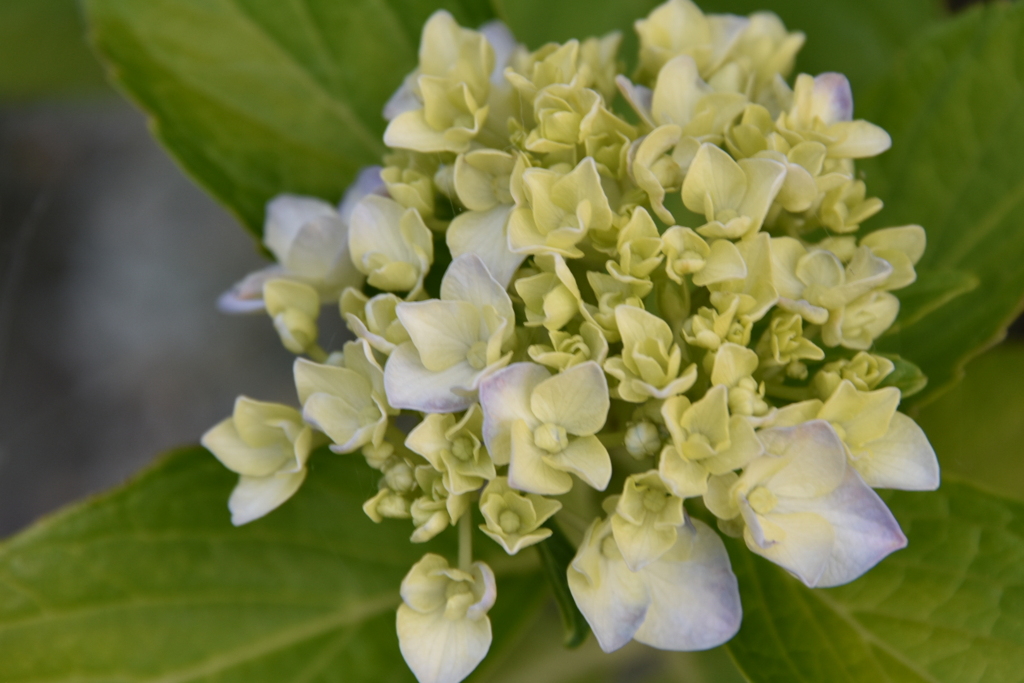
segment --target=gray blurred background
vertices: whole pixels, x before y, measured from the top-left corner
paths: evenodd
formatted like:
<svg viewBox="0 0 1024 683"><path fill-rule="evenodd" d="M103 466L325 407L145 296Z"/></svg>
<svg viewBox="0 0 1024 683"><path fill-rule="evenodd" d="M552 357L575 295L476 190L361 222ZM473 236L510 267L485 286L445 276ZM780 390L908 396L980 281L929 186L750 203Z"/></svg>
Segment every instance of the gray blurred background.
<svg viewBox="0 0 1024 683"><path fill-rule="evenodd" d="M0 536L7 535L54 508L124 480L163 450L196 441L203 431L230 412L235 395L243 393L266 400L294 401L289 358L265 316L227 317L214 310L217 295L245 273L265 263L238 222L187 179L149 135L143 116L117 96L98 94L83 100L0 107Z"/></svg>

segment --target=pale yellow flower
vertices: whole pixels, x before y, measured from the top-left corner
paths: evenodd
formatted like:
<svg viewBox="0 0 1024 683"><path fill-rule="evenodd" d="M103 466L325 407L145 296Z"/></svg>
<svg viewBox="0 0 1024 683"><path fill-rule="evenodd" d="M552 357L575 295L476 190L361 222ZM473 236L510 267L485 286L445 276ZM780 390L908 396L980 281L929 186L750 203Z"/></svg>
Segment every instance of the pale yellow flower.
<svg viewBox="0 0 1024 683"><path fill-rule="evenodd" d="M613 397L640 404L651 398L663 399L683 393L692 388L697 376L697 365L690 363L684 371L682 349L675 343L673 333L665 321L641 309L620 304L615 310L617 326L623 343L622 355L607 359L603 365L607 373L620 381L613 391Z"/></svg>
<svg viewBox="0 0 1024 683"><path fill-rule="evenodd" d="M612 224L613 214L601 184L601 180L594 160L588 157L568 173L539 168L527 168L518 180L512 180L512 193L516 201L516 207L509 220L509 244L513 252L524 254L558 254L568 258L580 258L583 254L577 246L590 230L607 230Z"/></svg>
<svg viewBox="0 0 1024 683"><path fill-rule="evenodd" d="M299 489L307 474L306 466L314 441L310 428L304 424L298 410L284 405L257 401L240 396L235 403L233 415L207 431L201 439L202 444L225 466L241 476L228 501L233 524L239 526L264 516L284 503Z"/></svg>
<svg viewBox="0 0 1024 683"><path fill-rule="evenodd" d="M542 495L559 495L572 489L571 472L596 489L602 490L607 486L611 473L611 462L607 451L595 435L604 425L609 407L609 394L604 374L596 362L588 361L551 377L543 367L529 363L516 363L487 378L480 387L480 400L484 413L484 439L496 464L509 464L508 476L510 487Z"/></svg>
<svg viewBox="0 0 1024 683"><path fill-rule="evenodd" d="M491 625L487 613L496 600L496 585L493 572L485 563L477 562L465 570L451 568L443 557L428 552L408 573L401 584L402 605L398 608L397 629L401 654L420 683L458 683L471 673L485 656L492 641Z"/></svg>
<svg viewBox="0 0 1024 683"><path fill-rule="evenodd" d="M489 483L480 495L480 509L486 523L478 527L486 534L501 545L509 555L514 555L522 549L543 541L552 535L551 529L542 525L562 507L562 503L532 493L524 494L518 492L510 487L506 477L497 477Z"/></svg>
<svg viewBox="0 0 1024 683"><path fill-rule="evenodd" d="M693 404L684 396L675 396L665 401L661 411L665 424L671 435L673 443L662 450L659 468L661 476L676 495L684 498L703 495L707 490L709 476L722 474L744 466L763 452L750 421L742 415L730 416L728 405L729 389L719 384L708 390L704 397Z"/></svg>
<svg viewBox="0 0 1024 683"><path fill-rule="evenodd" d="M707 237L737 239L751 236L760 230L768 210L782 186L786 176L786 165L774 160L761 158L741 159L738 163L717 146L705 142L696 154L682 187L683 202L689 210L705 216L708 222L696 231Z"/></svg>

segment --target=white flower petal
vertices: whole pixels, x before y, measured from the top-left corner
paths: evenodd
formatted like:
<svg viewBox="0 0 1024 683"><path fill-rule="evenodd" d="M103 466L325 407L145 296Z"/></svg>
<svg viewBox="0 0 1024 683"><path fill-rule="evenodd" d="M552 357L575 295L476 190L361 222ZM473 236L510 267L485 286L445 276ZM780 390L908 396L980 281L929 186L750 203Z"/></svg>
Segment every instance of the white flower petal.
<svg viewBox="0 0 1024 683"><path fill-rule="evenodd" d="M442 578L449 567L448 561L442 556L432 553L428 553L412 567L404 578L400 586L400 594L403 601L415 611L422 613L432 612L445 606L447 599L446 590L449 583Z"/></svg>
<svg viewBox="0 0 1024 683"><path fill-rule="evenodd" d="M558 468L575 474L586 483L597 490L602 491L607 488L612 472L612 465L610 457L605 447L596 436L584 436L572 440L564 450L548 458L549 463Z"/></svg>
<svg viewBox="0 0 1024 683"><path fill-rule="evenodd" d="M452 254L456 258L465 254L475 254L480 257L495 280L506 288L526 255L512 253L508 248L506 229L508 219L514 205L498 205L486 211L467 211L459 215L450 223L446 236L447 244Z"/></svg>
<svg viewBox="0 0 1024 683"><path fill-rule="evenodd" d="M336 288L338 293L346 286L360 286L363 277L354 267L348 252L348 242L347 227L335 212L332 216L319 217L309 221L302 226L291 243L287 256L282 262L288 272L293 273L312 284L324 283Z"/></svg>
<svg viewBox="0 0 1024 683"><path fill-rule="evenodd" d="M464 130L466 134L462 136L450 136L448 130L437 130L427 121L424 109L419 108L401 113L391 120L384 133L384 142L386 146L398 149L406 149L428 154L447 152L460 153L468 150L470 144L469 139L479 131L474 121L474 128ZM476 119L482 119L481 112L478 111Z"/></svg>
<svg viewBox="0 0 1024 683"><path fill-rule="evenodd" d="M431 414L427 416L410 431L405 441L405 446L428 460L434 468L441 472L445 472L445 467L440 457L441 451L451 447L451 443L445 434L450 425L454 424L454 420L448 421L446 415Z"/></svg>
<svg viewBox="0 0 1024 683"><path fill-rule="evenodd" d="M518 46L518 43L513 33L505 23L496 19L485 23L479 27L478 31L487 39L494 51L495 59L495 66L491 76L492 85L500 85L505 84L504 71L510 59Z"/></svg>
<svg viewBox="0 0 1024 683"><path fill-rule="evenodd" d="M561 469L557 469L548 464L545 459L548 453L535 445L531 428L522 419L512 423L511 434L511 445L508 480L511 487L519 490L542 495L561 495L572 489L572 477Z"/></svg>
<svg viewBox="0 0 1024 683"><path fill-rule="evenodd" d="M610 404L607 382L604 372L596 362L588 361L572 367L543 381L533 390L530 403L532 412L540 421L563 426L570 434L583 435L593 435L605 425Z"/></svg>
<svg viewBox="0 0 1024 683"><path fill-rule="evenodd" d="M268 249L277 257L278 262L284 264L287 259L292 244L299 232L306 224L319 219L333 220L340 218L334 207L329 203L317 198L290 194L283 194L275 197L267 203L263 240Z"/></svg>
<svg viewBox="0 0 1024 683"><path fill-rule="evenodd" d="M420 683L457 683L467 677L485 657L492 641L491 625L488 618L448 620L443 609L424 614L418 613L404 604L398 607L396 623L401 653Z"/></svg>
<svg viewBox="0 0 1024 683"><path fill-rule="evenodd" d="M674 549L641 571L649 593L651 603L644 620L634 637L637 641L660 649L682 651L704 650L715 647L729 640L739 630L742 614L737 580L731 569L727 552L721 539L710 527L698 520L691 520L697 531L691 538L689 529L682 529L676 547L681 551L690 550L683 558L674 558Z"/></svg>
<svg viewBox="0 0 1024 683"><path fill-rule="evenodd" d="M851 121L853 112L853 97L849 82L844 74L832 72L828 72L818 75L814 79L811 97L813 111L817 114L826 125L842 121Z"/></svg>
<svg viewBox="0 0 1024 683"><path fill-rule="evenodd" d="M653 128L656 127L651 113L653 98L653 91L645 86L632 83L626 76L620 74L615 78L615 82L620 92L642 121Z"/></svg>
<svg viewBox="0 0 1024 683"><path fill-rule="evenodd" d="M706 260L705 268L693 275L693 283L701 287L711 284L728 280L747 278L747 266L735 244L728 240L716 240L710 244L710 253Z"/></svg>
<svg viewBox="0 0 1024 683"><path fill-rule="evenodd" d="M676 529L672 527L666 528L658 526L650 519L639 525L631 523L619 514L610 516L615 540L630 571L638 571L656 561L674 545L678 538Z"/></svg>
<svg viewBox="0 0 1024 683"><path fill-rule="evenodd" d="M532 428L539 424L530 407L530 398L534 388L552 375L543 367L532 363L514 363L483 380L480 385L479 396L484 415L483 434L487 448L496 465L508 464L511 452L511 434L512 424L518 420L525 420Z"/></svg>
<svg viewBox="0 0 1024 683"><path fill-rule="evenodd" d="M456 412L468 409L475 401L471 394L454 393L454 389L471 389L482 375L482 371L474 370L467 361L459 362L440 372L433 372L424 367L416 348L410 343L404 343L397 348L389 358L384 371L385 388L389 404L395 408L407 409L430 413L441 413Z"/></svg>
<svg viewBox="0 0 1024 683"><path fill-rule="evenodd" d="M768 452L789 460L782 469L768 479L768 485L775 494L781 496L806 498L819 496L834 490L844 478L847 467L844 446L831 425L823 420L812 420L793 427L781 427L759 431L757 435Z"/></svg>
<svg viewBox="0 0 1024 683"><path fill-rule="evenodd" d="M415 85L418 73L415 71L406 76L402 83L399 87L388 100L383 108L382 115L385 120L390 121L403 113L419 109L422 105L415 93Z"/></svg>
<svg viewBox="0 0 1024 683"><path fill-rule="evenodd" d="M922 429L912 419L897 411L892 417L888 431L882 438L866 444L863 451L855 453L851 462L869 486L876 488L889 488L905 490L925 491L936 490L939 485L940 475L939 464L935 453Z"/></svg>
<svg viewBox="0 0 1024 683"><path fill-rule="evenodd" d="M846 137L843 141L830 145L828 151L830 158L849 158L854 159L874 157L888 150L892 144L890 135L882 128L867 121L859 120L842 124Z"/></svg>
<svg viewBox="0 0 1024 683"><path fill-rule="evenodd" d="M369 395L372 387L369 381L358 373L348 368L316 363L303 358L297 358L293 366L293 375L300 404L305 404L312 394L325 393L347 398L361 396L366 397L356 403L370 405Z"/></svg>
<svg viewBox="0 0 1024 683"><path fill-rule="evenodd" d="M749 216L753 221L755 227L760 227L763 222L768 211L785 180L786 174L786 166L780 162L769 159L759 158L741 159L738 164L745 174L748 185L746 193L738 209L741 215Z"/></svg>
<svg viewBox="0 0 1024 683"><path fill-rule="evenodd" d="M496 580L492 569L486 563L478 561L472 564L471 572L477 585L483 583L483 590L478 601L469 607L466 615L468 619L475 620L484 617L496 601Z"/></svg>
<svg viewBox="0 0 1024 683"><path fill-rule="evenodd" d="M621 556L608 558L603 552L604 545L612 545L610 521L595 521L588 529L567 572L569 587L575 601L594 633L602 650L610 653L628 643L644 620L650 602L646 588L640 575L629 570Z"/></svg>
<svg viewBox="0 0 1024 683"><path fill-rule="evenodd" d="M359 261L366 253L381 253L391 261L413 262L414 258L411 248L401 231L400 223L405 210L402 206L392 199L371 194L363 197L356 205L352 211L349 229L349 246L353 261L357 267L364 267Z"/></svg>
<svg viewBox="0 0 1024 683"><path fill-rule="evenodd" d="M303 417L307 423L326 434L335 444L331 447L335 452L344 453L351 452L369 442L378 427L379 422L364 424L364 416L367 409L375 407L368 394L357 396L354 391L352 395L332 395L325 393L313 393L304 403ZM365 404L361 405L355 403L351 398L365 399ZM386 419L382 413L379 420Z"/></svg>
<svg viewBox="0 0 1024 683"><path fill-rule="evenodd" d="M740 508L747 526L744 530L744 539L748 548L785 569L810 587L817 586L830 561L835 545L835 533L827 521L819 515L812 513L774 513L767 517L756 516L745 503L741 503Z"/></svg>
<svg viewBox="0 0 1024 683"><path fill-rule="evenodd" d="M229 314L244 314L261 312L265 311L265 304L263 298L263 287L266 282L283 277L285 273L284 267L275 264L247 275L219 297L217 301L217 307L221 312Z"/></svg>
<svg viewBox="0 0 1024 683"><path fill-rule="evenodd" d="M399 304L396 308L396 315L406 330L424 365L434 372L441 371L459 362L466 360L469 349L480 339L480 316L477 308L467 302L432 300Z"/></svg>
<svg viewBox="0 0 1024 683"><path fill-rule="evenodd" d="M381 166L366 166L359 171L354 182L347 188L338 207L338 212L346 226L350 225L353 211L358 203L365 197L372 194L387 197L388 193L385 184L380 176Z"/></svg>
<svg viewBox="0 0 1024 683"><path fill-rule="evenodd" d="M500 316L510 321L515 320L512 304L504 286L495 280L484 260L475 254L465 254L455 258L446 271L442 281L440 291L441 299L445 301L459 301L471 303L479 310L488 305L493 306Z"/></svg>
<svg viewBox="0 0 1024 683"><path fill-rule="evenodd" d="M697 65L693 58L684 54L669 60L659 71L652 99L651 110L653 118L659 125L670 124L685 126L692 120L694 110L698 101L712 90L700 77Z"/></svg>
<svg viewBox="0 0 1024 683"><path fill-rule="evenodd" d="M776 287L780 297L792 300L798 300L802 298L805 286L803 282L795 275L796 268L801 258L807 254L807 249L799 240L789 237L773 237L770 241L770 248L773 282Z"/></svg>
<svg viewBox="0 0 1024 683"><path fill-rule="evenodd" d="M691 461L682 457L674 446L668 445L662 449L659 465L659 473L666 484L675 495L684 498L700 496L706 493L709 474L705 466L697 462Z"/></svg>
<svg viewBox="0 0 1024 683"><path fill-rule="evenodd" d="M227 468L242 475L257 477L267 476L278 470L295 457L293 447L275 442L260 448L251 446L242 440L231 417L219 423L205 433L201 439L202 445L208 450Z"/></svg>
<svg viewBox="0 0 1024 683"><path fill-rule="evenodd" d="M232 524L237 527L264 516L284 503L298 490L306 477L307 471L303 469L297 472L284 473L263 477L241 476L229 499L228 506L232 516Z"/></svg>
<svg viewBox="0 0 1024 683"><path fill-rule="evenodd" d="M907 540L894 517L881 499L863 481L854 469L849 468L841 485L830 496L815 500L814 511L832 525L835 537L833 549L826 567L816 582L807 584L813 587L828 587L841 585L856 579L874 566L887 555L906 546Z"/></svg>

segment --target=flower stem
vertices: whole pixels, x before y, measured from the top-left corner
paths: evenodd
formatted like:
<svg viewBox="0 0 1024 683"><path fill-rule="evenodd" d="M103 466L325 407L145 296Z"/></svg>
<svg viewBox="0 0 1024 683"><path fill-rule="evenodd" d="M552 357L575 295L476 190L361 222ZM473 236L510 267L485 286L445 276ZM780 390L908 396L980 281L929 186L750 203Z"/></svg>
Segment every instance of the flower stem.
<svg viewBox="0 0 1024 683"><path fill-rule="evenodd" d="M459 567L461 571L470 572L472 563L472 515L471 510L466 510L460 519L459 524Z"/></svg>

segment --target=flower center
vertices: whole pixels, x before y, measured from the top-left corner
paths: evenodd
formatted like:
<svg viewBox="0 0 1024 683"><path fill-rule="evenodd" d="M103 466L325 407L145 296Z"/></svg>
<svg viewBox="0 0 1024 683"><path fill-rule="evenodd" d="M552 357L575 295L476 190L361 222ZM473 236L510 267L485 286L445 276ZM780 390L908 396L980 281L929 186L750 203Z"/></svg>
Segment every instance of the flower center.
<svg viewBox="0 0 1024 683"><path fill-rule="evenodd" d="M445 609L445 617L450 620L458 620L464 618L469 607L474 603L476 599L472 592L472 587L470 583L466 581L459 581L451 580L446 588L446 595L447 603Z"/></svg>
<svg viewBox="0 0 1024 683"><path fill-rule="evenodd" d="M471 587L469 583L465 581L457 581L451 580L446 587L446 598L448 599L472 592L471 591Z"/></svg>
<svg viewBox="0 0 1024 683"><path fill-rule="evenodd" d="M553 454L561 452L567 447L569 442L566 430L562 427L549 423L545 423L534 430L534 442L540 448Z"/></svg>
<svg viewBox="0 0 1024 683"><path fill-rule="evenodd" d="M509 534L514 534L521 528L521 521L519 516L511 510L504 510L499 516L498 523L504 533Z"/></svg>
<svg viewBox="0 0 1024 683"><path fill-rule="evenodd" d="M652 489L648 489L643 498L643 504L646 510L653 513L660 513L665 507L667 503L667 495L663 492Z"/></svg>
<svg viewBox="0 0 1024 683"><path fill-rule="evenodd" d="M474 442L467 436L458 436L452 443L451 448L451 452L454 457L461 461L468 461L474 456Z"/></svg>

